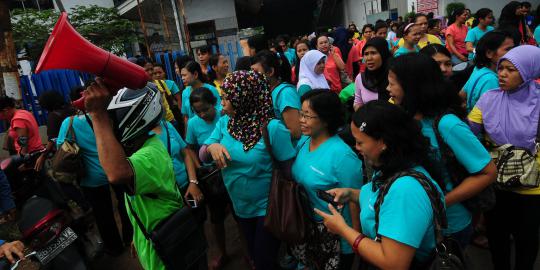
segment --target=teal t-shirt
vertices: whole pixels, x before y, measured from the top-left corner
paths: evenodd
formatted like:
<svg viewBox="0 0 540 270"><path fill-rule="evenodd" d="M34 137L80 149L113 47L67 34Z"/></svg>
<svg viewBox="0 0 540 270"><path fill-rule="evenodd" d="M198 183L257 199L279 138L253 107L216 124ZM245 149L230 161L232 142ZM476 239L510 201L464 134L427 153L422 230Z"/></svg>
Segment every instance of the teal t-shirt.
<svg viewBox="0 0 540 270"><path fill-rule="evenodd" d="M183 206L181 195L174 180L173 166L166 149L161 142L156 136L151 136L138 151L128 158L134 173L134 194L131 196L126 193L126 208L129 209L128 200L130 201L141 222L147 231L150 232L163 220L179 209ZM134 217L128 209L127 213L133 227L133 242L143 269L162 270L166 269L156 252L151 241L146 239L139 227Z"/></svg>
<svg viewBox="0 0 540 270"><path fill-rule="evenodd" d="M475 67L470 77L466 83L463 87L463 91L467 94L467 112L470 112L474 107L477 102L480 98L485 92L499 88L498 76L495 72L485 66L479 69Z"/></svg>
<svg viewBox="0 0 540 270"><path fill-rule="evenodd" d="M477 173L487 166L491 160L491 156L466 124L455 115L449 114L442 117L439 123L439 132L443 140L453 152L460 164L462 164L467 171L472 174ZM460 202L447 208L448 228L445 233L450 234L461 231L469 225L471 221L471 214ZM433 127L433 119L423 119L420 121L423 135L429 138L431 145L436 151L436 160L438 160L443 172L446 192L450 192L454 187L452 183L448 172L441 160L441 155Z"/></svg>
<svg viewBox="0 0 540 270"><path fill-rule="evenodd" d="M213 123L208 123L197 115L188 120L188 123L186 135L186 143L192 145L198 146L199 147L203 145L205 141L209 138L221 116L221 112L217 111Z"/></svg>
<svg viewBox="0 0 540 270"><path fill-rule="evenodd" d="M487 33L494 30L494 26L487 26L486 30L484 31L482 30L477 26L468 31L466 37L464 41L473 43L473 47L476 48L477 45L479 40ZM469 53L468 60L473 60L475 55L474 53Z"/></svg>
<svg viewBox="0 0 540 270"><path fill-rule="evenodd" d="M540 46L540 25L536 27L534 31L534 38L536 41L538 46Z"/></svg>
<svg viewBox="0 0 540 270"><path fill-rule="evenodd" d="M272 160L266 148L263 138L251 149L247 152L243 150L243 144L231 136L227 130L227 126L230 118L224 115L218 122L210 137L205 141L204 145L209 145L215 143L219 143L226 148L231 157L226 167L222 169L222 174L225 186L230 196L236 215L242 218L249 218L265 216L266 212L272 174ZM268 125L268 131L271 147L275 158L280 161L290 160L294 157L296 153L292 145L290 132L278 119L272 119Z"/></svg>
<svg viewBox="0 0 540 270"><path fill-rule="evenodd" d="M298 91L298 96L301 97L308 92L312 90L311 86L304 84L300 86L297 91Z"/></svg>
<svg viewBox="0 0 540 270"><path fill-rule="evenodd" d="M379 212L379 227L378 231L379 235L383 236L412 247L416 248L415 258L420 261L426 261L435 247L436 242L435 237L433 219L433 209L429 198L425 190L419 182L414 178L410 176L405 176L399 178L393 183L385 197ZM375 213L374 206L378 196L379 190L373 191L373 181L362 186L359 199L360 205L360 219L362 231L368 238L375 239L377 235L375 228ZM424 174L436 184L424 168L420 167L416 167L413 169Z"/></svg>
<svg viewBox="0 0 540 270"><path fill-rule="evenodd" d="M75 134L76 142L80 148L81 155L85 169L85 174L80 181L80 185L84 187L97 187L109 184L107 177L99 161L95 137L93 129L83 115L74 116L73 129ZM65 140L69 125L70 119L68 116L62 123L56 143L58 149Z"/></svg>
<svg viewBox="0 0 540 270"><path fill-rule="evenodd" d="M164 80L167 87L170 91L172 95L178 94L180 91L179 87L177 85L174 81L170 80Z"/></svg>
<svg viewBox="0 0 540 270"><path fill-rule="evenodd" d="M271 93L275 117L280 120L284 120L283 119L282 113L288 108L296 109L301 110L300 98L296 90L293 85L286 83L282 83L276 87Z"/></svg>
<svg viewBox="0 0 540 270"><path fill-rule="evenodd" d="M195 116L195 114L191 107L189 99L190 95L192 91L192 87L188 86L183 90L182 95L182 100L181 113L186 116L190 119L194 116ZM217 89L213 86L209 84L205 83L202 86L209 89L217 99L216 108L220 108L221 104L221 98Z"/></svg>
<svg viewBox="0 0 540 270"><path fill-rule="evenodd" d="M320 199L317 195L317 190L322 190L324 191L335 188L350 188L359 189L362 185L362 163L351 149L339 136L335 135L324 142L316 149L310 152L309 147L311 138L304 136L298 144L298 153L292 168L293 178L305 188L313 207L330 214L328 207L328 203ZM344 255L353 253L351 246L342 237L341 242L341 251ZM349 226L352 226L350 211L349 206L346 204L342 211L343 216ZM321 222L322 218L315 214L314 219Z"/></svg>
<svg viewBox="0 0 540 270"><path fill-rule="evenodd" d="M179 186L182 188L186 187L188 183L187 174L183 156L181 151L186 148L186 144L177 131L171 123L166 121L161 121L160 124L162 130L160 135L159 133L159 138L167 150L167 130L169 135L170 141L170 155L172 159L174 172L175 174L175 179Z"/></svg>
<svg viewBox="0 0 540 270"><path fill-rule="evenodd" d="M406 48L402 46L397 49L394 53L394 57L398 57L398 56L410 53L415 53L419 52L419 49L417 45L416 44L413 51L411 51Z"/></svg>

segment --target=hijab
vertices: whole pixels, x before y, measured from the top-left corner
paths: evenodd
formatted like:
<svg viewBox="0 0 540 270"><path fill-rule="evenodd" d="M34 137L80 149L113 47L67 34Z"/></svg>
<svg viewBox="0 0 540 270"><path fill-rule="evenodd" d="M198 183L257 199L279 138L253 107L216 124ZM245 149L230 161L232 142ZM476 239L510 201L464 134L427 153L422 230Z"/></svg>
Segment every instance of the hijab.
<svg viewBox="0 0 540 270"><path fill-rule="evenodd" d="M366 43L362 50L362 56L367 47L374 47L378 51L381 56L382 60L382 66L376 70L372 71L366 68L365 72L361 73L362 83L367 90L378 93L378 100L383 100L387 101L389 98L389 94L386 89L388 85L388 60L391 56L390 52L388 48L388 44L386 40L382 38L378 37L373 37Z"/></svg>
<svg viewBox="0 0 540 270"><path fill-rule="evenodd" d="M235 114L230 119L228 123L227 130L231 136L242 143L244 151L248 151L254 147L262 137L262 133L261 128L265 126L274 116L269 84L268 81L264 75L254 71L245 71L235 71L227 75L222 85L222 89L226 96L235 110Z"/></svg>
<svg viewBox="0 0 540 270"><path fill-rule="evenodd" d="M510 144L528 149L535 154L535 139L537 130L537 126L540 116L540 84L534 81L540 77L540 48L529 45L522 45L511 50L502 57L497 64L504 60L510 61L520 73L523 83L515 90L506 91L499 88L485 93L475 106L482 112L483 125L489 136L497 145Z"/></svg>
<svg viewBox="0 0 540 270"><path fill-rule="evenodd" d="M333 45L334 45L339 48L341 53L342 53L342 60L347 63L348 56L352 46L353 45L348 42L349 38L349 35L348 30L341 26L336 29L333 36L334 36L334 40Z"/></svg>
<svg viewBox="0 0 540 270"><path fill-rule="evenodd" d="M310 50L303 56L300 62L300 66L299 77L297 87L298 88L302 85L309 85L313 89L328 89L330 88L324 74L316 74L314 70L316 65L322 58L326 58L326 55L321 52L317 50Z"/></svg>

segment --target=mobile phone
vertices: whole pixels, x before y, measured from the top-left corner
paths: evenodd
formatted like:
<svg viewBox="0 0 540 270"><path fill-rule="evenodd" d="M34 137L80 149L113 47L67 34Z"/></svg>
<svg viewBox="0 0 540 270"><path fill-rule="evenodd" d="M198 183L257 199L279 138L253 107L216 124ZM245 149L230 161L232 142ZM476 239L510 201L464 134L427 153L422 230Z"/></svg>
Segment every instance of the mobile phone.
<svg viewBox="0 0 540 270"><path fill-rule="evenodd" d="M322 190L317 190L317 196L324 201L325 201L333 205L334 207L334 208L338 209L339 203L338 203L334 201L334 197L328 193Z"/></svg>
<svg viewBox="0 0 540 270"><path fill-rule="evenodd" d="M190 207L193 208L197 208L198 206L197 201L192 199L188 199L187 201Z"/></svg>

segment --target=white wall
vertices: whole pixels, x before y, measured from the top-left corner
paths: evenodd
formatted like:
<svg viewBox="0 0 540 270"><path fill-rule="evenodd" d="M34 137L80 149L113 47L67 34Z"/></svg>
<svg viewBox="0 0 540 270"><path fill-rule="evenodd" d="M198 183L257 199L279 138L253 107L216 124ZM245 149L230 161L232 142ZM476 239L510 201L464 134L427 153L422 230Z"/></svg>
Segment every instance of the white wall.
<svg viewBox="0 0 540 270"><path fill-rule="evenodd" d="M234 0L184 0L184 6L187 23L192 23L223 18L236 17L234 2ZM236 21L231 22L232 27L225 27L230 28L237 27Z"/></svg>
<svg viewBox="0 0 540 270"><path fill-rule="evenodd" d="M361 28L367 22L367 18L365 12L364 5L364 1L360 0L345 0L344 3L344 19L343 23L346 27L347 26L352 22L354 22L358 28Z"/></svg>
<svg viewBox="0 0 540 270"><path fill-rule="evenodd" d="M73 8L78 5L84 6L95 5L103 7L113 7L114 5L113 0L62 0L62 3L64 7L68 13ZM55 6L57 10L59 10L58 9L55 1Z"/></svg>

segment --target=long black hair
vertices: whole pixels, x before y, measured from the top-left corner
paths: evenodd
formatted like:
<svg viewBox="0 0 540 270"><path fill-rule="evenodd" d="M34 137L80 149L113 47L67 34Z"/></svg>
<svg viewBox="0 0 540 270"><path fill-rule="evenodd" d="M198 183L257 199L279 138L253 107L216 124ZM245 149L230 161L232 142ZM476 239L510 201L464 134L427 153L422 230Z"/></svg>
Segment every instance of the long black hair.
<svg viewBox="0 0 540 270"><path fill-rule="evenodd" d="M512 36L516 45L520 45L522 41L527 41L528 37L527 35L527 31L523 30L523 34L519 31L519 27L520 23L525 27L525 17L518 15L516 15L516 11L521 7L521 3L516 1L512 1L505 5L502 10L499 19L499 25L498 29L500 30L509 32Z"/></svg>
<svg viewBox="0 0 540 270"><path fill-rule="evenodd" d="M270 72L272 68L274 72L273 75L274 77L282 82L291 83L291 67L283 52L279 51L276 53L271 52L267 50L262 50L255 55L252 60L252 64L260 63L265 71L266 72Z"/></svg>
<svg viewBox="0 0 540 270"><path fill-rule="evenodd" d="M404 92L404 97L401 105L412 117L418 113L422 114L426 118L434 118L450 111L462 119L465 119L466 114L461 105L461 100L458 95L457 91L454 91L451 84L445 79L437 63L430 57L424 54L411 53L397 57L390 62L389 70L395 74Z"/></svg>
<svg viewBox="0 0 540 270"><path fill-rule="evenodd" d="M217 102L217 99L208 88L204 87L200 87L192 91L189 98L190 104L193 104L197 102L201 102L209 104L213 106L215 106Z"/></svg>
<svg viewBox="0 0 540 270"><path fill-rule="evenodd" d="M356 127L362 127L362 132L376 140L382 140L387 148L380 154L379 159L380 164L377 168L381 173L374 184L374 188L379 184L399 172L418 166L422 166L439 185L444 190L441 171L435 166L434 157L429 139L422 134L420 125L413 117L397 106L381 100L375 100L367 103L352 115L352 121Z"/></svg>
<svg viewBox="0 0 540 270"><path fill-rule="evenodd" d="M512 39L512 37L509 33L501 31L496 30L487 33L480 39L476 47L476 52L474 62L475 62L475 66L479 68L486 67L490 68L491 63L492 65L492 60L487 57L487 53L490 51L496 51L502 45L504 41L508 38Z"/></svg>
<svg viewBox="0 0 540 270"><path fill-rule="evenodd" d="M459 7L454 10L451 15L448 19L448 23L447 23L449 26L455 22L457 17L463 15L466 11L466 9L462 7Z"/></svg>
<svg viewBox="0 0 540 270"><path fill-rule="evenodd" d="M184 68L189 72L193 74L197 73L198 74L198 78L202 83L206 83L208 82L207 78L203 72L200 66L197 62L193 61L190 61L186 63L182 68Z"/></svg>
<svg viewBox="0 0 540 270"><path fill-rule="evenodd" d="M372 71L366 68L365 72L361 73L362 83L367 90L378 93L378 100L389 100L389 94L386 89L388 85L388 61L392 55L388 49L388 45L387 41L383 38L379 37L374 37L369 40L365 45L362 50L362 56L368 47L374 47L381 56L382 61L382 65L379 69Z"/></svg>
<svg viewBox="0 0 540 270"><path fill-rule="evenodd" d="M474 21L473 22L472 27L476 27L479 23L480 19L484 19L490 15L491 14L493 14L493 12L491 9L487 8L480 8L476 13L474 17L475 17Z"/></svg>

